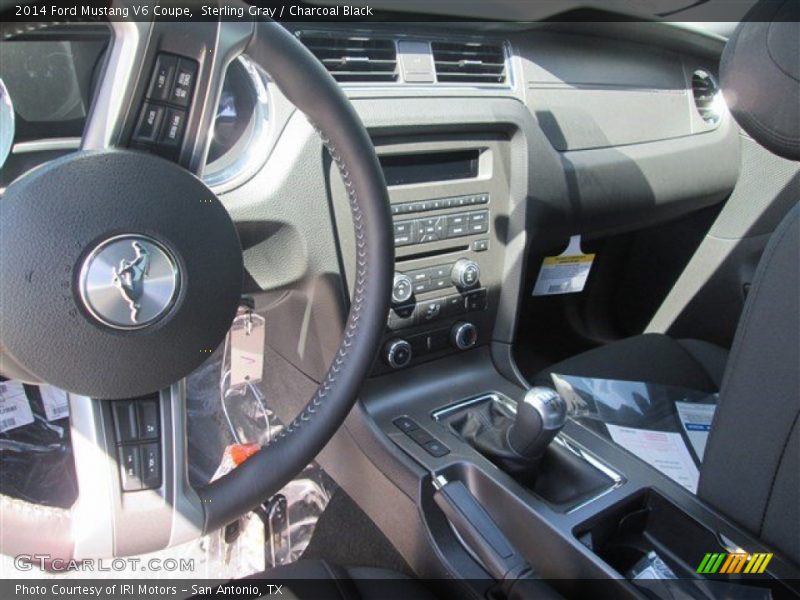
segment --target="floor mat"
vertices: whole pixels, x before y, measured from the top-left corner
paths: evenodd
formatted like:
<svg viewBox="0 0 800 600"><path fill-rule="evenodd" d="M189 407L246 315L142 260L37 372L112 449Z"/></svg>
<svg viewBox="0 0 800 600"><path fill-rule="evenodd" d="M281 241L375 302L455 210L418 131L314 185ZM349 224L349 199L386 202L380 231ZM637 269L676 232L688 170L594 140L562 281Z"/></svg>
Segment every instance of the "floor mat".
<svg viewBox="0 0 800 600"><path fill-rule="evenodd" d="M342 566L365 566L389 569L412 576L411 569L381 531L343 490L337 488L327 507L318 520L312 537L302 556L303 559L323 559Z"/></svg>

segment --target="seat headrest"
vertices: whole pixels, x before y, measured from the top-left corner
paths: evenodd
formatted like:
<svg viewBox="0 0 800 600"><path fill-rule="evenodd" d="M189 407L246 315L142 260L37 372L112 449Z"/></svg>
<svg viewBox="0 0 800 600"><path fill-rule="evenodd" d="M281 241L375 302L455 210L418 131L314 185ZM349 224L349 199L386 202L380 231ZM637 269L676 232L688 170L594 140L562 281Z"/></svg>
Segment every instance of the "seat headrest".
<svg viewBox="0 0 800 600"><path fill-rule="evenodd" d="M793 160L800 160L800 3L796 0L762 0L746 15L729 40L723 52L720 68L720 81L724 97L732 114L741 127L756 141L775 154Z"/></svg>

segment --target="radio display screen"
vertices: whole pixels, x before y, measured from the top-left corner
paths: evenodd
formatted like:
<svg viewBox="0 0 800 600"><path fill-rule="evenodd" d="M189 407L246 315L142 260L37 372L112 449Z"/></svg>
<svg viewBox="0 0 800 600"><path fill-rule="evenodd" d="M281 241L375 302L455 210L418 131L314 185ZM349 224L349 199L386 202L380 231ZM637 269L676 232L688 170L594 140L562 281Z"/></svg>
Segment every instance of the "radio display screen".
<svg viewBox="0 0 800 600"><path fill-rule="evenodd" d="M379 158L387 185L391 186L474 178L478 177L480 150L470 150L424 153L388 155Z"/></svg>

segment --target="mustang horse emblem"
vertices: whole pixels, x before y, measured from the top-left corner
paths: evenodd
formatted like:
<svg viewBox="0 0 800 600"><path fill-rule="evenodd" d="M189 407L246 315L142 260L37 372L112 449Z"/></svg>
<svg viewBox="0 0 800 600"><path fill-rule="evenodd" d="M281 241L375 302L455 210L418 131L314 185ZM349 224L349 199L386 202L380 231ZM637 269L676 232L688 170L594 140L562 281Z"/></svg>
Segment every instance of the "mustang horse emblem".
<svg viewBox="0 0 800 600"><path fill-rule="evenodd" d="M119 289L121 294L130 307L131 313L131 321L136 324L138 312L140 307L139 302L142 296L144 288L144 281L148 273L150 258L146 249L139 242L135 241L131 243L136 257L130 262L124 259L120 261L119 268L112 267L113 277L113 285Z"/></svg>

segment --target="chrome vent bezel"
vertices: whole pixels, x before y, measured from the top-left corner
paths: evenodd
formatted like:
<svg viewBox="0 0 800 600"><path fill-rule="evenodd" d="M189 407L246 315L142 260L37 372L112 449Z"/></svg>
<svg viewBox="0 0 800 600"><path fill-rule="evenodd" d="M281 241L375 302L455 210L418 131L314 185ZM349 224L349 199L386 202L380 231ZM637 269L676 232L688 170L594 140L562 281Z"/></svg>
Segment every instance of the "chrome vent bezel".
<svg viewBox="0 0 800 600"><path fill-rule="evenodd" d="M720 121L723 114L721 90L714 76L704 69L695 69L691 78L691 89L695 107L702 120L709 125L717 125Z"/></svg>
<svg viewBox="0 0 800 600"><path fill-rule="evenodd" d="M342 35L331 32L303 31L297 34L300 40L322 63L335 80L343 84L360 83L394 83L399 80L398 53L396 41L389 37L362 35Z"/></svg>

